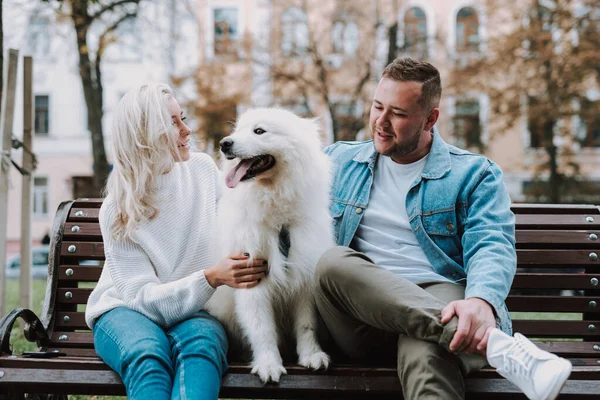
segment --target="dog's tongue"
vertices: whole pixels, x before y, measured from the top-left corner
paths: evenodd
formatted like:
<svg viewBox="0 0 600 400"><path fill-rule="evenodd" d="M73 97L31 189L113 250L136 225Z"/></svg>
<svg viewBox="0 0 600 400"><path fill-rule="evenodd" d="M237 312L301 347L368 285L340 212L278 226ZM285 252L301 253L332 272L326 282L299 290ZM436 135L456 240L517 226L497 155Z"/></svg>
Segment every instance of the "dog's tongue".
<svg viewBox="0 0 600 400"><path fill-rule="evenodd" d="M227 187L231 188L235 188L237 185L243 178L255 160L251 159L243 160L230 172L225 179Z"/></svg>

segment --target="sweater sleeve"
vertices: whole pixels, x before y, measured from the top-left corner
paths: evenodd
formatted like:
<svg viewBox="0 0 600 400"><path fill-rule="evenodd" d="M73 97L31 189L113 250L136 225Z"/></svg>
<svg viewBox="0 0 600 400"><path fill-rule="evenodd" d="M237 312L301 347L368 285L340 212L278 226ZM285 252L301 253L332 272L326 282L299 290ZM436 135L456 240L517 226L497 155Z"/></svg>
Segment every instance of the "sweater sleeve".
<svg viewBox="0 0 600 400"><path fill-rule="evenodd" d="M105 246L106 268L118 293L128 307L143 314L156 323L164 327L168 327L191 316L203 308L215 290L207 281L204 275L204 271L197 271L184 278L166 283L161 283L148 256L140 246L130 239L114 239L109 232L110 213L114 215L114 208L109 206L105 211L107 215L101 215L101 228Z"/></svg>

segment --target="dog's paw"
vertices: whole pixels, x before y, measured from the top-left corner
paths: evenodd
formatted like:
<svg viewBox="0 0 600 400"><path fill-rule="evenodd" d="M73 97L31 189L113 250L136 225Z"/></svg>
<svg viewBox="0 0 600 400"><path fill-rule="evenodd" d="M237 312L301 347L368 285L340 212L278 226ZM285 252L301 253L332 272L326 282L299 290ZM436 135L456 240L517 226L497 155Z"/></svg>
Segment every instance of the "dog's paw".
<svg viewBox="0 0 600 400"><path fill-rule="evenodd" d="M312 354L305 356L301 356L299 359L299 365L315 370L322 369L327 369L329 365L330 361L330 357L323 351L319 351Z"/></svg>
<svg viewBox="0 0 600 400"><path fill-rule="evenodd" d="M263 383L272 382L278 383L282 374L287 374L286 370L281 363L273 362L256 362L253 366L251 373L258 375L263 382Z"/></svg>

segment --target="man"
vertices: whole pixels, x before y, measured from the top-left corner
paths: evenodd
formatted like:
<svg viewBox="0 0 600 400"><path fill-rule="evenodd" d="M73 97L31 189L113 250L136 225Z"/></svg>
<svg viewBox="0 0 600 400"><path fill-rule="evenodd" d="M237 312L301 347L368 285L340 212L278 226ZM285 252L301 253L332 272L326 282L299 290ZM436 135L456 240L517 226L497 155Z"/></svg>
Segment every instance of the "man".
<svg viewBox="0 0 600 400"><path fill-rule="evenodd" d="M511 337L511 323L505 303L516 269L514 218L500 168L484 157L447 145L433 128L438 119L441 88L439 72L431 64L410 59L397 59L386 67L375 92L370 115L373 142L340 142L326 149L334 164L331 210L338 246L324 254L317 265L318 288L316 297L319 311L334 341L346 355L359 360L380 360L390 354L397 355L397 367L405 399L464 399L464 375L490 364L532 399L554 399L570 374L571 363L537 348L522 336Z"/></svg>

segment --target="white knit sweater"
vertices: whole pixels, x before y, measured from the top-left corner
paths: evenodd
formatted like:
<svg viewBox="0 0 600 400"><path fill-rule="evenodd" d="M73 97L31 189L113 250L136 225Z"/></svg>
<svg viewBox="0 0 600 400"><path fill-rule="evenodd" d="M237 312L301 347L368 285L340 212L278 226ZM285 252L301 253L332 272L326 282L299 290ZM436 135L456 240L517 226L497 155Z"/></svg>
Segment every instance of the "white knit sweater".
<svg viewBox="0 0 600 400"><path fill-rule="evenodd" d="M213 160L204 153L193 153L188 161L179 163L167 174L158 177L157 202L158 214L153 220L139 225L133 234L133 240L115 240L111 233L111 224L117 212L113 197L107 196L100 210L99 219L103 238L106 261L99 281L89 298L85 316L87 325L92 329L96 319L106 312L117 307L127 307L141 313L165 328L185 319L202 309L215 290L206 280L203 270L215 263L211 246L218 193L218 170Z"/></svg>

